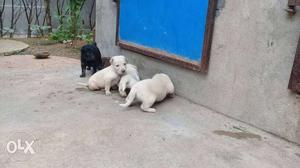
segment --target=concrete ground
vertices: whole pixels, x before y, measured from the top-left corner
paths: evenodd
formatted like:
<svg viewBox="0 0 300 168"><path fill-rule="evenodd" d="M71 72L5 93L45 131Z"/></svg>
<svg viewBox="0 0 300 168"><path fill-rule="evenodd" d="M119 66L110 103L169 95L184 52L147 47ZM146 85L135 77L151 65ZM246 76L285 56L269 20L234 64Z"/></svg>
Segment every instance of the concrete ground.
<svg viewBox="0 0 300 168"><path fill-rule="evenodd" d="M28 48L29 46L28 44L18 41L13 40L1 39L0 40L0 56L7 55L12 55L16 53L18 53Z"/></svg>
<svg viewBox="0 0 300 168"><path fill-rule="evenodd" d="M105 96L102 91L92 92L77 85L76 82L86 82L87 78L81 79L79 60L53 56L49 59L41 60L33 59L33 56L11 56L9 57L0 57L0 143L4 145L0 153L0 168L83 168L118 168L123 167L136 168L174 168L178 167L187 168L194 168L198 167L211 168L299 168L300 162L300 147L247 125L231 119L198 105L192 103L178 96L156 105L158 113L145 113L140 111L138 105L126 109L119 107L118 103L123 101L116 92L111 96ZM24 141L34 137L34 154L8 153L7 146L11 139L17 136Z"/></svg>

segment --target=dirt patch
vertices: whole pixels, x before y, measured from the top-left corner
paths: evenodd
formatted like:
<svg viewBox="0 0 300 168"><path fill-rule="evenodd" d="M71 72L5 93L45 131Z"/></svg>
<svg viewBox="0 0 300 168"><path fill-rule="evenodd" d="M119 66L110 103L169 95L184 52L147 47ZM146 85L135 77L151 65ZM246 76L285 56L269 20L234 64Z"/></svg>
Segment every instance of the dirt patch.
<svg viewBox="0 0 300 168"><path fill-rule="evenodd" d="M73 91L67 91L69 92L65 92L64 94L73 94Z"/></svg>
<svg viewBox="0 0 300 168"><path fill-rule="evenodd" d="M27 43L29 46L29 48L17 54L24 55L33 55L38 52L44 51L48 51L50 54L50 56L58 56L67 57L71 58L80 59L80 49L84 43L84 42L79 43L79 42L73 44L72 46L65 44L60 43L56 41L50 40L49 40L46 38L18 38L13 40L20 41Z"/></svg>
<svg viewBox="0 0 300 168"><path fill-rule="evenodd" d="M80 50L82 46L86 44L84 41L76 41L72 42L72 45L68 44L63 44L56 41L50 40L46 38L21 38L19 39L14 39L14 40L23 42L28 44L30 46L26 50L18 53L20 55L33 55L37 53L45 52L46 51L50 53L50 57L53 56L58 56L71 58L80 59ZM108 67L110 64L110 57L104 56L102 54L102 58L103 68Z"/></svg>
<svg viewBox="0 0 300 168"><path fill-rule="evenodd" d="M231 137L237 139L254 139L261 140L261 136L259 135L247 132L235 132L229 131L219 130L215 130L214 133L218 135Z"/></svg>
<svg viewBox="0 0 300 168"><path fill-rule="evenodd" d="M89 91L87 92L91 91L87 88L75 88L75 90L82 92Z"/></svg>

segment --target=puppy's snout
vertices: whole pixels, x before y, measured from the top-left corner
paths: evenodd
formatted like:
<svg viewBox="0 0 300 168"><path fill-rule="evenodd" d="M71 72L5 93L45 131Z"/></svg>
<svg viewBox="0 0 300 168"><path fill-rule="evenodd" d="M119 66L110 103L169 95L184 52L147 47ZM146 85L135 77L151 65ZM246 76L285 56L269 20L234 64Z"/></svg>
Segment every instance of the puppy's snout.
<svg viewBox="0 0 300 168"><path fill-rule="evenodd" d="M124 69L120 71L123 73L125 73L125 69Z"/></svg>

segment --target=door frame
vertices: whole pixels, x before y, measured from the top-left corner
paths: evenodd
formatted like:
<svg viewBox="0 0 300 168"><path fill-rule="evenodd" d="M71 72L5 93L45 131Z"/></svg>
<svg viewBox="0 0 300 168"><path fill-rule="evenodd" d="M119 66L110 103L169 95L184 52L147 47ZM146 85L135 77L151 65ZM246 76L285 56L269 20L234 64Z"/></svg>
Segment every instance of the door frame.
<svg viewBox="0 0 300 168"><path fill-rule="evenodd" d="M205 28L204 43L203 45L201 61L197 62L198 61L189 61L172 54L168 53L164 51L152 49L135 44L128 42L120 40L119 35L119 31L120 9L120 1L122 0L119 0L115 3L117 3L117 14L116 35L115 44L120 46L121 48L154 58L161 60L165 62L173 64L195 71L207 73L208 69L211 50L211 46L212 42L214 26L215 16L217 4L217 0L209 0L207 16L206 17L206 23Z"/></svg>

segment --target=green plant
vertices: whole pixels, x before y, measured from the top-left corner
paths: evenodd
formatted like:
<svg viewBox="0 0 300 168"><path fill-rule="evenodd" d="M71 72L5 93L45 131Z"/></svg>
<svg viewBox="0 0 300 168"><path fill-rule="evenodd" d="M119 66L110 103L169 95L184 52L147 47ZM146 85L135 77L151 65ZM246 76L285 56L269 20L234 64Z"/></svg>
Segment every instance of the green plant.
<svg viewBox="0 0 300 168"><path fill-rule="evenodd" d="M61 5L57 11L57 16L56 16L59 20L59 24L60 24L56 30L52 33L50 34L50 38L61 42L71 40L77 39L81 39L87 42L90 42L92 37L91 32L85 32L85 30L81 27L83 27L81 21L81 11L83 6L85 2L85 0L69 0L67 4L67 7L61 7Z"/></svg>
<svg viewBox="0 0 300 168"><path fill-rule="evenodd" d="M50 34L50 39L55 40L61 42L66 41L64 40L69 40L73 39L72 34L68 31L65 29L57 28L59 29L53 30L55 31Z"/></svg>
<svg viewBox="0 0 300 168"><path fill-rule="evenodd" d="M81 10L85 2L85 0L70 0L69 5L69 9L70 17L68 18L70 23L70 27L69 27L72 34L78 34L78 28L79 30L82 26L82 23L80 22L81 18L80 14L81 12Z"/></svg>
<svg viewBox="0 0 300 168"><path fill-rule="evenodd" d="M4 27L3 30L3 35L7 34L8 33L14 33L15 30L8 27Z"/></svg>
<svg viewBox="0 0 300 168"><path fill-rule="evenodd" d="M48 30L52 27L50 26L46 26L32 25L31 27L31 31L37 35L38 35L38 36L42 34L43 31Z"/></svg>
<svg viewBox="0 0 300 168"><path fill-rule="evenodd" d="M89 44L93 42L93 33L91 32L86 32L88 33L83 33L83 34L76 36L80 39L83 40L87 43L89 43Z"/></svg>

